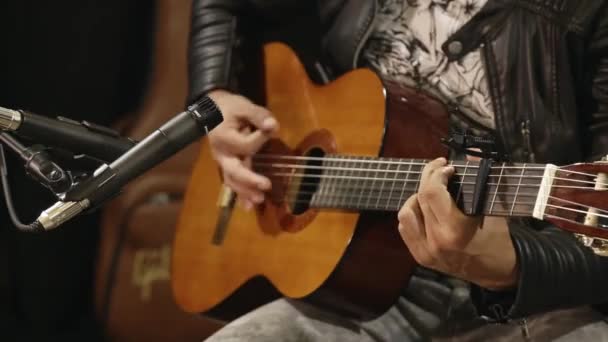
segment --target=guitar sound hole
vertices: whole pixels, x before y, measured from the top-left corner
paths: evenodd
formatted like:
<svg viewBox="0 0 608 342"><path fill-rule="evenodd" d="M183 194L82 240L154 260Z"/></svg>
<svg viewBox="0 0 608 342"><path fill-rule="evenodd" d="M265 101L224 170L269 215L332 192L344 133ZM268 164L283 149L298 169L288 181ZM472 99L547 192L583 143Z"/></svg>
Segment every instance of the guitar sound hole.
<svg viewBox="0 0 608 342"><path fill-rule="evenodd" d="M322 173L321 167L323 162L320 158L324 156L325 152L319 148L312 148L304 155L308 157L315 157L311 159L300 162L302 166L306 165L308 167L299 168L296 173L298 177L292 177L292 181L289 187L288 196L288 202L292 213L295 215L301 214L307 211L310 207L310 203L315 192L317 191L321 178L319 177Z"/></svg>

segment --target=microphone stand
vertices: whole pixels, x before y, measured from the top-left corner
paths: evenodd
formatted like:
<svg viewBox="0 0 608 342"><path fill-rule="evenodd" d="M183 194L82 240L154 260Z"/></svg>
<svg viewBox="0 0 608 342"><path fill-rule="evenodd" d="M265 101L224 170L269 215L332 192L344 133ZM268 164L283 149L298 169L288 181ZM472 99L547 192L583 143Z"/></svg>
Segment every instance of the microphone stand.
<svg viewBox="0 0 608 342"><path fill-rule="evenodd" d="M75 154L86 154L108 162L115 160L136 144L133 140L121 137L118 132L110 128L85 121L80 122L60 116L53 118L47 117L23 110L16 110L0 107L0 130L13 132L22 138L26 138L40 144L56 146Z"/></svg>
<svg viewBox="0 0 608 342"><path fill-rule="evenodd" d="M11 134L6 132L0 132L0 179L9 215L12 222L20 231L29 232L37 232L42 230L37 221L31 224L24 224L19 218L13 202L8 177L8 169L3 145L7 147L24 161L26 174L48 189L59 199L61 195L69 191L78 183L78 179L85 176L89 172L94 171L96 167L79 175L72 171L67 171L54 162L49 152L51 148L38 144L27 147ZM80 160L86 159L98 161L99 163L110 162L112 157L123 154L138 142L136 140L122 138L116 134L106 134L106 141L92 144L91 139L82 134L82 128L87 126L71 121L79 134L68 133L58 137L55 141L59 141L57 148L64 149L64 145L72 146L77 145L81 142L85 142L87 153L78 155L70 154L71 159ZM46 132L41 132L42 140L46 142L50 141ZM104 131L101 126L96 126L97 132ZM108 145L113 147L108 150ZM110 132L109 128L104 132Z"/></svg>
<svg viewBox="0 0 608 342"><path fill-rule="evenodd" d="M139 142L123 138L109 129L89 125L82 125L67 119L50 121L32 113L1 108L0 129L6 131L14 131L21 136L30 138L34 135L47 138L50 144L60 144L62 148L83 153L90 150L92 155L103 152L105 147L118 140L126 144L119 148L121 155L110 163L104 162L90 176L78 183L68 182L68 190L58 194L60 200L42 212L36 221L30 225L17 226L26 231L43 231L53 229L85 211L96 208L106 201L120 193L122 187L130 181L168 158L189 144L206 135L223 121L223 115L213 100L205 96L166 122ZM55 177L60 178L64 172L37 150L31 153L24 153L28 150L5 135L4 141L29 163L38 157L39 167L34 167L33 171L40 171L34 178L44 183L49 179L52 185ZM81 145L87 145L85 152ZM73 154L73 159L81 158ZM62 185L56 188L65 189Z"/></svg>

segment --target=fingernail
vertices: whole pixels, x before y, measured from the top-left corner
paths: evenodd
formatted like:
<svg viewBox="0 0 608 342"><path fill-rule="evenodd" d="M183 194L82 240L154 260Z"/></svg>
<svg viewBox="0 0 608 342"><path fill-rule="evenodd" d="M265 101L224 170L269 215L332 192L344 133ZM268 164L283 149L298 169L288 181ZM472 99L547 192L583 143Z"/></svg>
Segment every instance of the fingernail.
<svg viewBox="0 0 608 342"><path fill-rule="evenodd" d="M273 129L276 125L277 123L275 119L271 117L269 117L265 119L264 120L262 123L262 128L266 130L268 130Z"/></svg>
<svg viewBox="0 0 608 342"><path fill-rule="evenodd" d="M262 195L258 195L254 197L254 202L256 202L258 204L262 203L264 200L264 196Z"/></svg>

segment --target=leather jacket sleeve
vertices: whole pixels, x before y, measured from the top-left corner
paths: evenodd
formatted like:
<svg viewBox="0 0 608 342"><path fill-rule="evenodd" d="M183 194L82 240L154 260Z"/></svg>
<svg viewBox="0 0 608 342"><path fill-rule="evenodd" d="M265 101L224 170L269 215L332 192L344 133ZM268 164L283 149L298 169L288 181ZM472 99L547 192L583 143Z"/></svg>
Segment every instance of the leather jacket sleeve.
<svg viewBox="0 0 608 342"><path fill-rule="evenodd" d="M553 310L588 305L600 304L608 301L608 258L595 255L590 249L584 246L570 234L550 225L540 231L532 230L529 225L517 223L511 225L511 235L515 248L520 275L516 290L495 293L475 286L472 295L480 314L493 321L503 322Z"/></svg>
<svg viewBox="0 0 608 342"><path fill-rule="evenodd" d="M188 66L189 84L188 103L192 103L209 91L216 89L225 89L234 92L238 92L237 80L240 68L243 64L242 48L243 40L254 36L265 28L271 25L278 25L289 20L298 14L298 10L306 6L307 1L295 0L193 0L190 39L188 55Z"/></svg>
<svg viewBox="0 0 608 342"><path fill-rule="evenodd" d="M511 235L516 253L520 275L516 289L511 291L497 292L490 291L474 286L472 291L474 302L481 314L491 320L506 321L556 309L588 305L596 305L608 303L608 257L599 256L581 243L570 233L547 224L541 229L532 229L532 224L519 221L511 224ZM584 119L586 130L584 134L586 155L589 162L597 161L608 153L608 22L605 12L598 16L600 22L590 37L589 49L584 59L594 65L589 82L593 105Z"/></svg>
<svg viewBox="0 0 608 342"><path fill-rule="evenodd" d="M237 14L246 8L246 0L194 0L192 6L192 18L190 38L188 67L189 81L189 88L188 103L192 103L209 91L215 89L231 89L230 83L234 65L233 58L235 51L237 39Z"/></svg>

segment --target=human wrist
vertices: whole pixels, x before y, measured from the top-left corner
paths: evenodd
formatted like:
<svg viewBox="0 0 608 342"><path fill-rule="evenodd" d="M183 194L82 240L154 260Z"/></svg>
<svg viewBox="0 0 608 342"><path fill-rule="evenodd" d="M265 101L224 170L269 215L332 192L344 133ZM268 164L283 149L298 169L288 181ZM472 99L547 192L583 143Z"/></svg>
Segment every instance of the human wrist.
<svg viewBox="0 0 608 342"><path fill-rule="evenodd" d="M517 286L519 272L515 261L512 266L503 266L499 271L493 272L491 276L480 277L476 284L486 289L497 292L502 291L511 290Z"/></svg>
<svg viewBox="0 0 608 342"><path fill-rule="evenodd" d="M472 270L471 281L484 288L494 291L502 291L511 289L517 286L519 275L519 270L514 245L505 219L501 218L486 218L481 229L486 230L485 239L481 239L480 246L471 258L470 270Z"/></svg>
<svg viewBox="0 0 608 342"><path fill-rule="evenodd" d="M207 92L207 96L211 98L212 100L217 101L219 98L227 96L233 94L229 91L221 88L216 88Z"/></svg>

